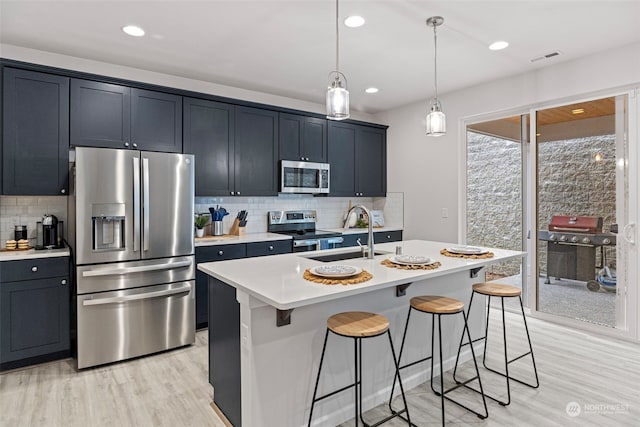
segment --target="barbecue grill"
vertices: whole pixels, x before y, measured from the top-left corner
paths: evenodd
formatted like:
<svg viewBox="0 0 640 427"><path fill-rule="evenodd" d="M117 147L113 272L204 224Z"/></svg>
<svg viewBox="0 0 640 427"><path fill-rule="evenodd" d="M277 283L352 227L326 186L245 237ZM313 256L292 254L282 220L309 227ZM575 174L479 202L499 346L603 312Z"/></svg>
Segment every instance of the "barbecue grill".
<svg viewBox="0 0 640 427"><path fill-rule="evenodd" d="M616 234L609 232L603 232L602 225L602 217L592 216L573 216L553 215L547 230L539 230L539 240L547 242L547 271L545 283L550 284L550 276L587 282L588 290L598 291L600 287L595 271L606 266L605 246L616 246ZM600 251L601 266L596 266L596 248Z"/></svg>

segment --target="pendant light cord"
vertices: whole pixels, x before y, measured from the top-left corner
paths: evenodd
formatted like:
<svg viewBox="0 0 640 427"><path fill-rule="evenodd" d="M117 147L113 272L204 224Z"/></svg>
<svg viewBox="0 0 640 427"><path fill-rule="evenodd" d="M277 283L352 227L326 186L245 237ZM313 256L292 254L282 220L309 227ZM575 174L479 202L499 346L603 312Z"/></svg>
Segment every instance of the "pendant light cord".
<svg viewBox="0 0 640 427"><path fill-rule="evenodd" d="M336 25L336 71L340 72L339 71L339 4L339 0L336 0L336 21L335 19Z"/></svg>
<svg viewBox="0 0 640 427"><path fill-rule="evenodd" d="M434 31L434 71L435 93L435 99L437 102L438 96L437 75L437 30L436 32L437 25L433 25Z"/></svg>

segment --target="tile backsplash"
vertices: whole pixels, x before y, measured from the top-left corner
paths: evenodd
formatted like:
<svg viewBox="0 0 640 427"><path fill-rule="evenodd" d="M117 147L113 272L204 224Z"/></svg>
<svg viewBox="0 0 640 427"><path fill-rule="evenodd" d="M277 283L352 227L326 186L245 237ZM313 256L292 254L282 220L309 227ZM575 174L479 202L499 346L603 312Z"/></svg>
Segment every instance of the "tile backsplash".
<svg viewBox="0 0 640 427"><path fill-rule="evenodd" d="M26 225L31 246L35 246L36 240L36 223L42 220L43 214L50 214L54 215L61 221L65 222L64 228L66 235L67 229L67 196L0 196L0 246L3 247L6 240L14 239L14 225Z"/></svg>
<svg viewBox="0 0 640 427"><path fill-rule="evenodd" d="M353 205L361 204L371 209L380 210L384 212L386 226L403 227L403 193L388 193L387 197L375 198L368 198L360 197L351 199L343 197L315 197L308 195L282 194L277 197L195 197L195 213L209 213L208 209L217 205L226 209L230 214L223 219L223 233L228 233L238 211L245 210L249 212L246 233L267 232L267 212L273 210L294 210L299 209L316 210L318 214L317 228L342 228L350 199Z"/></svg>

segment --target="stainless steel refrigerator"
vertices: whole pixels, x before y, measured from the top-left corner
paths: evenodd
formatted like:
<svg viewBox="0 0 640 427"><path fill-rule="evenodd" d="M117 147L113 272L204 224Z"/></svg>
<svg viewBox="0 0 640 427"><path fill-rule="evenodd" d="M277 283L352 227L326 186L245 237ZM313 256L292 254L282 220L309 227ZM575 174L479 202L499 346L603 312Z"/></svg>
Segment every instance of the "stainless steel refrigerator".
<svg viewBox="0 0 640 427"><path fill-rule="evenodd" d="M72 169L73 183L69 209L70 220L70 239L76 260L77 366L83 368L143 355L195 343L195 268L193 230L194 208L194 160L192 155L124 150L78 147L75 151L75 165Z"/></svg>

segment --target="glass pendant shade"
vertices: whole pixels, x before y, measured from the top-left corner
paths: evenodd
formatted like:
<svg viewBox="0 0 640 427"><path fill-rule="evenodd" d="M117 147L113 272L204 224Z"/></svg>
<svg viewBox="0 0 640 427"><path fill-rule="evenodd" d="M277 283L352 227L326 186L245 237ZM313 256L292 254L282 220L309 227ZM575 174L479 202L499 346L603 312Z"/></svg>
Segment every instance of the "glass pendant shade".
<svg viewBox="0 0 640 427"><path fill-rule="evenodd" d="M334 120L343 120L349 118L350 114L349 111L349 93L346 87L346 78L339 72L332 72L330 77L333 77L332 81L327 90L326 103L327 118Z"/></svg>
<svg viewBox="0 0 640 427"><path fill-rule="evenodd" d="M430 111L426 118L426 134L429 136L441 136L446 134L446 117L442 110L440 103L437 99L433 99Z"/></svg>

